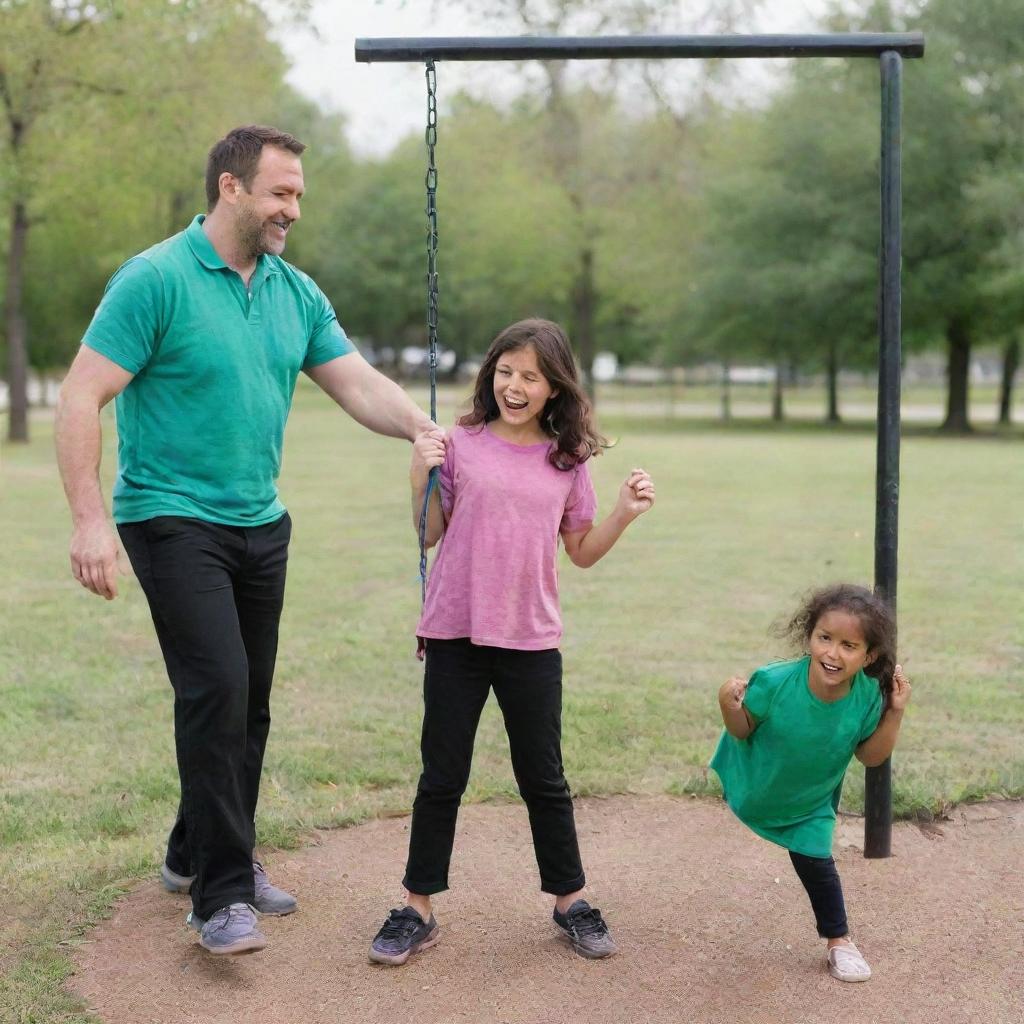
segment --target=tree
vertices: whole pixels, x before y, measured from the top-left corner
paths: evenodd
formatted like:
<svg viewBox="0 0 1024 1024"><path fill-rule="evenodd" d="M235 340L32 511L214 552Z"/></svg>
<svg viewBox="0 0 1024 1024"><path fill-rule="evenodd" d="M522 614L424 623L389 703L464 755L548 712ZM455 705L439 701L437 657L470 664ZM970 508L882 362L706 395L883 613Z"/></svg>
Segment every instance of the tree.
<svg viewBox="0 0 1024 1024"><path fill-rule="evenodd" d="M826 420L839 420L837 376L841 364L862 361L873 347L877 277L877 106L868 102L868 69L855 63L800 62L793 70L788 84L765 111L720 112L704 125L707 148L701 171L707 210L691 310L682 339L684 345L718 352L726 362L743 353L771 360L776 365L773 418L782 419L782 382L794 367L818 364L825 369L828 382Z"/></svg>
<svg viewBox="0 0 1024 1024"><path fill-rule="evenodd" d="M602 148L595 137L595 111L616 109L616 85L628 75L613 61L579 72L585 86L574 85L568 61L550 60L539 63L539 72L522 97L536 111L535 176L542 173L558 186L573 217L567 233L574 247L572 272L567 289L568 321L588 386L597 342L595 333L602 316L602 252L608 250L608 198L616 192L624 167L594 159ZM678 6L665 0L628 0L624 2L585 0L463 0L466 8L484 15L497 29L549 36L594 35L623 31L656 31L671 21L679 26ZM690 15L690 29L710 31L733 24L737 11L749 11L759 6L755 0L727 0ZM616 324L620 317L612 316L605 320Z"/></svg>
<svg viewBox="0 0 1024 1024"><path fill-rule="evenodd" d="M60 6L23 0L1 6L3 50L0 60L0 96L4 118L3 180L7 183L4 194L9 229L5 280L4 329L8 360L8 382L10 397L9 441L19 442L28 440L27 405L28 339L23 303L25 259L31 223L32 179L29 166L31 147L41 123L45 123L56 107L78 100L87 109L98 94L124 91L120 85L93 81L83 70L94 65L98 21L112 14L111 5L100 5L91 18L77 5Z"/></svg>
<svg viewBox="0 0 1024 1024"><path fill-rule="evenodd" d="M183 215L202 196L197 172L211 140L228 128L272 107L274 91L281 88L285 64L278 48L267 40L265 15L256 2L193 0L186 4L157 0L104 0L88 3L71 0L6 0L0 6L0 107L4 128L0 151L8 225L4 317L10 397L9 439L22 442L28 438L26 376L35 358L29 343L30 328L38 325L54 338L67 323L81 326L83 299L133 250L180 227ZM48 363L71 355L68 338L39 348ZM69 259L68 238L82 240ZM61 310L54 297L68 304Z"/></svg>
<svg viewBox="0 0 1024 1024"><path fill-rule="evenodd" d="M1003 340L1003 366L998 415L1000 424L1010 424L1013 384L1020 362L1020 349L1024 310L1024 137L1021 131L1021 112L1024 108L1024 41L1019 30L1021 13L1018 0L980 0L968 9L949 0L931 0L926 11L930 24L954 45L950 46L953 76L970 99L981 125L978 158L973 179L967 191L977 219L993 238L993 244L981 257L982 277L981 290L987 313L986 324L990 335Z"/></svg>
<svg viewBox="0 0 1024 1024"><path fill-rule="evenodd" d="M777 359L805 360L816 352L825 363L830 381L828 419L837 417L835 375L841 361L865 359L873 349L878 226L877 141L878 79L866 61L796 63L789 86L774 98L765 113L745 113L710 153L709 220L695 325L732 351L759 338L761 354ZM929 59L907 63L903 134L904 230L904 329L908 346L929 344L940 333L947 344L949 387L945 430L968 430L967 393L971 346L980 334L993 331L998 323L992 289L992 253L1005 253L1004 228L978 201L979 174L985 163L990 121L978 100L988 89L955 69L965 50L953 27L935 32L937 22L926 10L920 18L929 31ZM903 27L891 3L879 0L854 16L837 10L827 24L832 31L895 30ZM982 0L1006 12L1005 0ZM992 24L983 21L986 38L994 37Z"/></svg>
<svg viewBox="0 0 1024 1024"><path fill-rule="evenodd" d="M1007 90L1019 89L1020 65L1018 36L1019 6L1006 0L979 0L967 11L948 0L930 0L924 5L905 5L910 13L899 17L896 3L876 0L865 14L847 24L853 29L879 23L888 28L919 27L928 33L928 57L909 68L904 117L904 322L910 340L928 339L941 332L946 342L948 390L943 430L956 433L970 431L968 400L971 353L976 342L1001 332L1001 314L992 289L992 254L1004 251L1006 224L979 200L979 185L1011 131L1006 108ZM1016 65L1006 54L1017 47Z"/></svg>

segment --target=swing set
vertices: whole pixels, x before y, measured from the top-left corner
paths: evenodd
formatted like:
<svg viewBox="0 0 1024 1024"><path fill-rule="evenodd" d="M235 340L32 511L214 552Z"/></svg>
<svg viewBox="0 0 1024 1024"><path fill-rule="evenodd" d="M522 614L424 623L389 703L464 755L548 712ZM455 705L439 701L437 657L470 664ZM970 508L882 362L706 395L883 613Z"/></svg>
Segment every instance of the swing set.
<svg viewBox="0 0 1024 1024"><path fill-rule="evenodd" d="M874 588L896 612L899 473L901 361L901 128L903 59L924 57L924 36L916 32L800 35L745 35L687 36L373 38L355 40L356 62L425 62L428 104L426 129L427 307L431 418L436 422L436 387L438 310L436 168L437 117L435 61L498 61L649 58L668 59L849 57L879 60L881 91L878 407L877 422ZM865 858L881 858L891 856L891 763L888 759L882 766L865 769ZM425 587L426 554L423 542L426 508L436 481L436 468L431 474L420 524L420 579Z"/></svg>

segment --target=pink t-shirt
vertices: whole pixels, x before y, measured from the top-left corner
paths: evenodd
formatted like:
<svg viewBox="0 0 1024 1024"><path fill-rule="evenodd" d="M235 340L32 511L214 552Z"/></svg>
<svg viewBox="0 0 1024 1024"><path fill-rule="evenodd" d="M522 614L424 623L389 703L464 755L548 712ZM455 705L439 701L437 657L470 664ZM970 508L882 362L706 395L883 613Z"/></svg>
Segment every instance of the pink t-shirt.
<svg viewBox="0 0 1024 1024"><path fill-rule="evenodd" d="M557 648L562 632L557 583L557 554L560 532L573 532L591 527L596 511L596 497L587 462L563 472L549 463L550 441L522 447L495 436L487 427L456 427L449 433L445 459L439 474L441 501L448 524L429 576L425 604L417 631L419 636L437 639L469 638L474 644L524 650Z"/></svg>

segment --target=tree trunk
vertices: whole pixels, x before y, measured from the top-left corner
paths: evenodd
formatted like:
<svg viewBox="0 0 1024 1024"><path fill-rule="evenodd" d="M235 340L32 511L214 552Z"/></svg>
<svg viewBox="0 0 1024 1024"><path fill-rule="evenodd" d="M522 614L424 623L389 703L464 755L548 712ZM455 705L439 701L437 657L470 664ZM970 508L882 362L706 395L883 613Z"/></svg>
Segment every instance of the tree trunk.
<svg viewBox="0 0 1024 1024"><path fill-rule="evenodd" d="M26 324L22 304L22 289L26 246L29 224L25 202L19 198L13 201L11 208L11 221L4 308L4 317L8 359L9 417L8 440L13 443L24 443L28 441L27 392L28 347Z"/></svg>
<svg viewBox="0 0 1024 1024"><path fill-rule="evenodd" d="M941 427L944 431L954 433L965 433L971 430L968 412L969 372L971 349L971 341L969 327L966 321L959 317L955 317L947 324L948 358L948 398L946 418Z"/></svg>
<svg viewBox="0 0 1024 1024"><path fill-rule="evenodd" d="M838 403L838 380L839 364L838 347L836 342L831 340L828 347L826 373L827 377L827 399L826 422L830 424L836 424L841 422Z"/></svg>
<svg viewBox="0 0 1024 1024"><path fill-rule="evenodd" d="M168 235L176 234L188 226L188 215L190 208L191 198L189 194L179 189L172 192L169 205L169 228Z"/></svg>
<svg viewBox="0 0 1024 1024"><path fill-rule="evenodd" d="M1002 382L1001 380L998 423L1009 427L1012 421L1012 399L1014 379L1020 364L1020 340L1018 336L1006 344L1003 355Z"/></svg>
<svg viewBox="0 0 1024 1024"><path fill-rule="evenodd" d="M584 386L592 400L596 397L592 372L595 354L594 327L596 300L593 271L593 250L588 247L580 251L580 263L577 277L572 293L575 342L579 356Z"/></svg>
<svg viewBox="0 0 1024 1024"><path fill-rule="evenodd" d="M730 379L731 367L730 360L727 358L722 361L721 396L721 420L728 421L732 418L731 402Z"/></svg>
<svg viewBox="0 0 1024 1024"><path fill-rule="evenodd" d="M784 364L782 359L779 359L776 364L775 371L775 378L773 387L772 406L772 412L771 417L774 422L781 422L784 418L783 395L783 384Z"/></svg>

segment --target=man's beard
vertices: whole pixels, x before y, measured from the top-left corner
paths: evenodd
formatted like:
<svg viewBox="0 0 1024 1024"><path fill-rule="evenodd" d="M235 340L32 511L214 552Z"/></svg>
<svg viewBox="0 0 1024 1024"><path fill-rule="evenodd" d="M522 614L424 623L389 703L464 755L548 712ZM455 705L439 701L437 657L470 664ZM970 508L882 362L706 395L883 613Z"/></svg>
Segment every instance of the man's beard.
<svg viewBox="0 0 1024 1024"><path fill-rule="evenodd" d="M255 260L261 255L272 251L266 237L267 229L267 224L250 211L246 211L239 218L237 222L237 236L240 252L245 258Z"/></svg>

